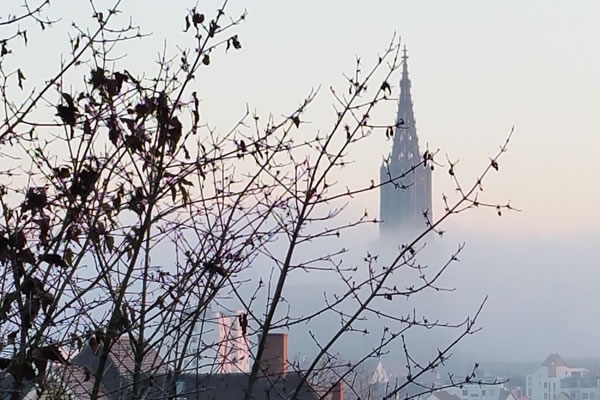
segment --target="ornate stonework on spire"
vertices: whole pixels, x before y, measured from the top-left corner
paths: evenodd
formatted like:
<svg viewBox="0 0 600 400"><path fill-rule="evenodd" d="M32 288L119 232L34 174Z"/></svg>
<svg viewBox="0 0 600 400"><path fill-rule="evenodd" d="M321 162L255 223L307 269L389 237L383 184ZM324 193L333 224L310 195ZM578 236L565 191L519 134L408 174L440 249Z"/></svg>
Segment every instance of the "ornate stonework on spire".
<svg viewBox="0 0 600 400"><path fill-rule="evenodd" d="M406 47L404 47L402 58L402 76L400 82L400 93L391 153L382 164L380 174L380 182L385 184L380 189L380 218L382 222L380 226L380 236L394 237L393 233L403 229L413 231L426 226L424 212L431 218L431 170L423 165L415 166L421 162L422 156L419 147L411 93L411 82L408 75L408 57Z"/></svg>
<svg viewBox="0 0 600 400"><path fill-rule="evenodd" d="M404 45L403 50L402 62L403 68L403 78L404 76L408 77L408 67L407 62L408 58L406 45Z"/></svg>

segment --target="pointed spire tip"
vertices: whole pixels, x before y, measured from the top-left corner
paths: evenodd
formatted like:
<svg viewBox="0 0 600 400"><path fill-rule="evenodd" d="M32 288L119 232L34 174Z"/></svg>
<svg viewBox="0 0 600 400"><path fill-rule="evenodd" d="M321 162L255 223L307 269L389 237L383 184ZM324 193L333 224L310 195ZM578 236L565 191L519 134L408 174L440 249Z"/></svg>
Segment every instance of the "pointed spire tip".
<svg viewBox="0 0 600 400"><path fill-rule="evenodd" d="M404 45L403 50L402 61L403 69L402 73L404 79L405 76L407 79L408 75L408 66L407 62L408 58L406 45Z"/></svg>

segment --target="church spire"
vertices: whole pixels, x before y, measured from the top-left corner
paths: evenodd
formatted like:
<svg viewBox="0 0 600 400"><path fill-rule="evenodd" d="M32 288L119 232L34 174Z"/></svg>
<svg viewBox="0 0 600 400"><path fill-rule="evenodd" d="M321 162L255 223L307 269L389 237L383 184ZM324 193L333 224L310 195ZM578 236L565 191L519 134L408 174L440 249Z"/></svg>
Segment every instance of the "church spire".
<svg viewBox="0 0 600 400"><path fill-rule="evenodd" d="M408 79L408 66L407 62L408 58L406 45L404 45L402 52L403 52L402 59L403 70L402 75L402 79Z"/></svg>
<svg viewBox="0 0 600 400"><path fill-rule="evenodd" d="M380 196L380 212L382 223L380 229L384 232L390 232L400 227L411 228L424 225L424 212L431 218L431 170L419 165L421 159L411 93L411 82L409 78L407 49L404 45L401 58L402 64L402 75L400 81L400 92L391 154L381 168L381 182L388 182L396 178L394 184L382 186Z"/></svg>
<svg viewBox="0 0 600 400"><path fill-rule="evenodd" d="M399 160L407 157L410 164L414 163L419 156L418 139L417 140L415 121L411 91L411 82L408 75L408 58L406 46L403 47L402 63L402 74L400 82L400 96L398 106L396 121L396 128L394 134L394 140L392 152L392 159ZM416 155L417 158L413 159Z"/></svg>

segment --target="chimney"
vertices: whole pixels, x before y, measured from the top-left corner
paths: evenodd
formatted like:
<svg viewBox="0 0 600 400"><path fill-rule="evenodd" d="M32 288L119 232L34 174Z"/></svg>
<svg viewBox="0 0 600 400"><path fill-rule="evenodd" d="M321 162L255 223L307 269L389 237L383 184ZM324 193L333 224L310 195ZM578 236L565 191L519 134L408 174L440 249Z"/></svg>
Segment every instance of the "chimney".
<svg viewBox="0 0 600 400"><path fill-rule="evenodd" d="M285 378L287 371L287 334L283 333L268 333L266 338L265 345L261 359L259 360L260 366L259 375L261 376L278 377Z"/></svg>
<svg viewBox="0 0 600 400"><path fill-rule="evenodd" d="M331 399L334 400L343 400L344 397L343 392L343 381L339 381L332 390L332 394Z"/></svg>
<svg viewBox="0 0 600 400"><path fill-rule="evenodd" d="M217 311L216 315L218 326L218 352L217 350L218 373L223 374L232 372L232 358L233 354L232 342L230 333L231 327L231 319Z"/></svg>

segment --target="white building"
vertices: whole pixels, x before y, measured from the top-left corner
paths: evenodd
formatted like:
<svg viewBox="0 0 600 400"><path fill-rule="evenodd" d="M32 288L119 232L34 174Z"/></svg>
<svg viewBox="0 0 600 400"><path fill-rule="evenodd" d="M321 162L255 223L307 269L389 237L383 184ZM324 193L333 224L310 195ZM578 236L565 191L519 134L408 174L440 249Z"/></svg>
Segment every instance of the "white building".
<svg viewBox="0 0 600 400"><path fill-rule="evenodd" d="M546 359L534 373L527 375L526 382L527 397L531 400L555 400L563 391L561 388L561 379L567 378L573 376L581 376L586 374L587 370L583 368L572 368L568 367L564 360L557 354L550 354Z"/></svg>
<svg viewBox="0 0 600 400"><path fill-rule="evenodd" d="M574 373L569 377L561 379L561 390L562 398L566 397L570 400L596 400L600 399L600 377L594 376L585 376L578 373Z"/></svg>
<svg viewBox="0 0 600 400"><path fill-rule="evenodd" d="M463 385L462 389L460 394L461 400L504 400L501 395L504 391L504 385L486 385L470 384L468 385ZM483 378L481 382L492 382L495 380L492 378Z"/></svg>

